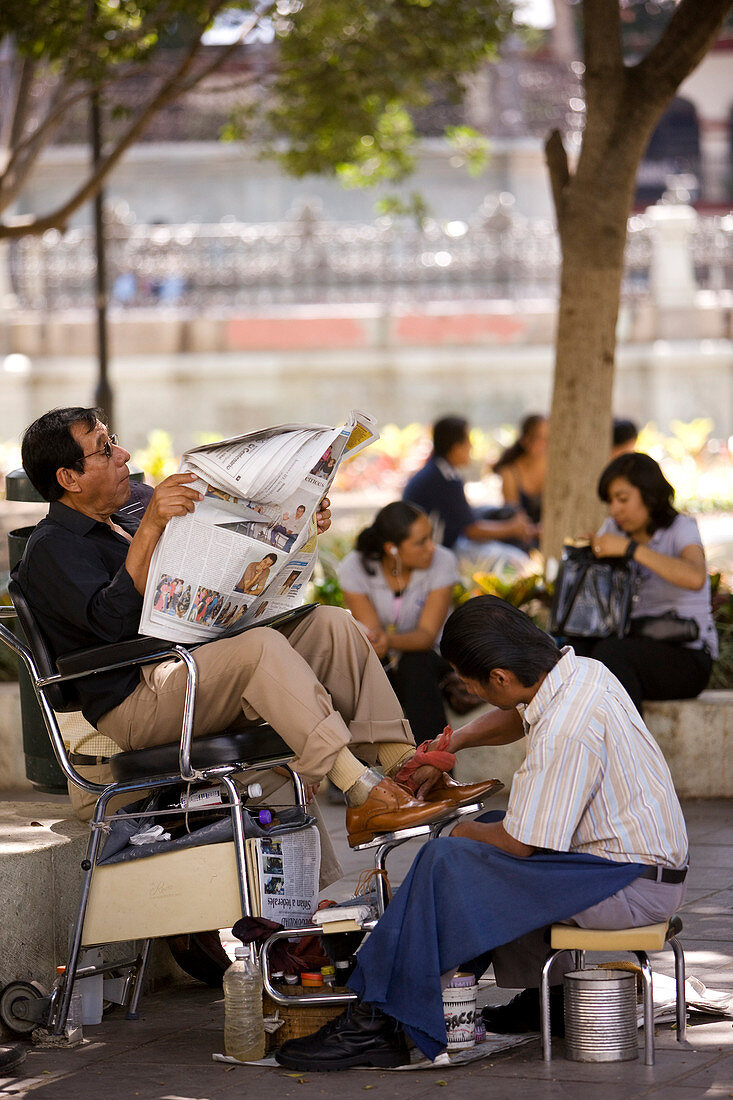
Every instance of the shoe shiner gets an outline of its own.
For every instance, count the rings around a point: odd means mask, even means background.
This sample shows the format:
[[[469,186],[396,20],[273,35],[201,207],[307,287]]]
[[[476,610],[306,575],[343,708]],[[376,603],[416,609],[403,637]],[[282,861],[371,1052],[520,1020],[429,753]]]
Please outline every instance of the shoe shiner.
[[[280,1065],[299,1070],[334,1070],[363,1065],[393,1066],[407,1060],[403,1032],[432,1060],[446,1045],[440,978],[458,968],[480,975],[491,962],[499,986],[526,990],[508,1006],[484,1011],[487,1029],[506,1033],[539,1030],[538,993],[541,967],[549,952],[543,934],[551,923],[571,919],[580,926],[611,929],[667,921],[684,899],[688,846],[684,820],[666,762],[622,685],[604,666],[558,647],[521,612],[493,596],[470,599],[448,618],[440,648],[471,690],[498,707],[451,734],[450,749],[503,744],[526,737],[526,759],[513,778],[506,816],[495,813],[455,825],[451,836],[424,845],[379,923],[358,952],[356,967],[348,983],[360,1002],[312,1035],[284,1042],[275,1055]],[[552,994],[557,1028],[560,997]],[[561,982],[561,963],[552,973]]]

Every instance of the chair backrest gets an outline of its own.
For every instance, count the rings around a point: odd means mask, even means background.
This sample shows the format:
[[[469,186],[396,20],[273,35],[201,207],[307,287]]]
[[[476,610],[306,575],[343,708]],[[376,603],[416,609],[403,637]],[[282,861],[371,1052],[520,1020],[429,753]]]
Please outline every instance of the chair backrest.
[[[8,591],[19,623],[25,636],[26,643],[33,657],[40,676],[45,677],[57,675],[58,671],[55,657],[47,640],[36,620],[25,596],[18,582],[11,578],[8,583]],[[62,712],[80,709],[79,698],[73,686],[67,683],[63,685],[52,685],[44,689],[46,697],[53,710]]]

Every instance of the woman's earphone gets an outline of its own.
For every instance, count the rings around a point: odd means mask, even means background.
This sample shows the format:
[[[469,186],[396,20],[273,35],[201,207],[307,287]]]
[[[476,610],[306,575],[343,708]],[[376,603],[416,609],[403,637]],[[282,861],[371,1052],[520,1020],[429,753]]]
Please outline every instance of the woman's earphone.
[[[395,547],[391,547],[389,552],[393,555],[397,555],[399,550]]]

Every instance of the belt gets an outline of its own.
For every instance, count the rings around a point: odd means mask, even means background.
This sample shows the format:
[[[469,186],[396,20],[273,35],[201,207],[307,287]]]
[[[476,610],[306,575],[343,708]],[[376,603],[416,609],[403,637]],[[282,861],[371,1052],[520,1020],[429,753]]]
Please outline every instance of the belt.
[[[687,875],[688,868],[676,869],[650,866],[638,877],[664,883],[678,884],[684,881]]]

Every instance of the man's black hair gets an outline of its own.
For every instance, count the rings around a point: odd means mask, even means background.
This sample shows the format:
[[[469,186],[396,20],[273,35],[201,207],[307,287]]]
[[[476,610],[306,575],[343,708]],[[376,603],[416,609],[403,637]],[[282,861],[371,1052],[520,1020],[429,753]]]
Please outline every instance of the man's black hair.
[[[453,665],[460,675],[480,683],[487,682],[493,669],[501,668],[512,672],[523,687],[530,687],[555,666],[561,655],[553,640],[539,628],[522,612],[498,597],[486,595],[472,598],[455,610],[448,619],[444,627],[440,646],[443,657]]]
[[[457,416],[448,416],[438,420],[434,423],[432,431],[433,437],[433,452],[436,457],[446,458],[453,446],[464,442],[468,435],[468,421],[464,418]]]
[[[84,452],[71,433],[71,427],[76,423],[83,423],[90,432],[98,421],[105,423],[105,414],[98,408],[66,407],[52,410],[42,415],[27,428],[24,434],[21,447],[21,458],[23,467],[31,482],[43,499],[52,502],[61,498],[63,491],[56,477],[57,469],[66,468],[84,472]]]
[[[601,500],[608,504],[610,497],[610,486],[615,479],[622,478],[638,489],[649,515],[647,530],[650,535],[660,528],[668,528],[674,520],[679,512],[673,507],[674,489],[665,477],[658,463],[649,455],[638,452],[632,452],[619,455],[609,463],[603,471],[599,480],[597,491]]]
[[[614,447],[625,445],[631,442],[635,442],[639,434],[637,426],[632,420],[623,418],[613,418],[612,441]]]

